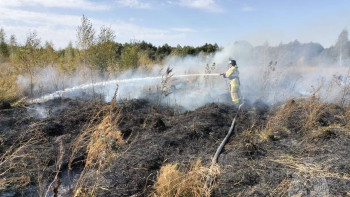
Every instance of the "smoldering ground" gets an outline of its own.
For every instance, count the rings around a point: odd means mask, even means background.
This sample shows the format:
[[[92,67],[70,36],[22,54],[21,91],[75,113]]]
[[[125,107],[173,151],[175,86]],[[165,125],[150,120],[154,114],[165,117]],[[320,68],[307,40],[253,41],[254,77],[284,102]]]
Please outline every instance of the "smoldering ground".
[[[191,161],[201,157],[203,167],[209,166],[220,140],[224,138],[237,111],[236,107],[223,104],[212,103],[184,113],[175,112],[174,108],[155,105],[144,99],[134,99],[112,104],[84,101],[80,99],[55,99],[42,104],[52,108],[65,106],[61,112],[52,113],[49,117],[41,119],[33,117],[22,107],[16,107],[6,110],[0,110],[0,127],[7,127],[1,137],[1,147],[4,154],[0,168],[2,185],[0,192],[5,196],[36,196],[54,193],[50,185],[57,185],[55,178],[56,172],[61,183],[58,188],[58,196],[71,196],[93,190],[95,196],[152,196],[161,167],[169,164],[178,163],[178,169],[186,169]],[[238,118],[236,135],[231,138],[219,158],[220,172],[216,180],[217,184],[212,191],[212,196],[240,195],[245,196],[278,196],[314,193],[323,195],[346,196],[349,192],[349,143],[348,123],[350,118],[345,108],[332,104],[327,105],[311,100],[292,100],[285,105],[277,107],[276,111],[243,109]],[[107,133],[122,132],[123,143],[115,147],[113,136]],[[94,167],[89,167],[89,157],[96,152],[98,156]],[[274,131],[269,135],[258,128]],[[106,124],[103,120],[114,120],[118,121]],[[310,111],[315,112],[314,117],[308,116]],[[95,152],[88,152],[90,146]],[[105,131],[106,133],[94,133],[99,131]],[[102,163],[104,167],[98,167]]]

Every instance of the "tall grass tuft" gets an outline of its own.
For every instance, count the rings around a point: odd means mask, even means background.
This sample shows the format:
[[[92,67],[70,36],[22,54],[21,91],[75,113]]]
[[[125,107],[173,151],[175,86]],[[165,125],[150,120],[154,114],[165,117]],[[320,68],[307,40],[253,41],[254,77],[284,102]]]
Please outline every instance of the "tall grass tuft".
[[[85,166],[75,186],[75,196],[94,195],[96,190],[98,188],[97,184],[101,170],[105,167],[112,158],[117,154],[117,148],[124,144],[123,137],[121,131],[117,128],[121,113],[121,110],[117,111],[114,110],[115,108],[116,97],[117,89],[110,105],[100,111],[91,122],[97,121],[102,115],[102,120],[100,120],[100,123],[87,129],[81,133],[77,139],[73,148],[73,153],[70,159],[70,167],[76,155],[80,151],[85,150],[86,152]]]
[[[209,196],[211,188],[210,188],[209,192],[204,191],[203,188],[205,184],[207,174],[209,173],[209,168],[202,165],[201,159],[196,160],[198,161],[193,162],[187,170],[183,170],[179,169],[178,163],[172,164],[168,164],[162,167],[161,168],[158,175],[157,180],[153,187],[155,191],[150,195],[153,197],[178,197],[183,196],[196,197]],[[217,174],[219,174],[219,170],[216,169]]]

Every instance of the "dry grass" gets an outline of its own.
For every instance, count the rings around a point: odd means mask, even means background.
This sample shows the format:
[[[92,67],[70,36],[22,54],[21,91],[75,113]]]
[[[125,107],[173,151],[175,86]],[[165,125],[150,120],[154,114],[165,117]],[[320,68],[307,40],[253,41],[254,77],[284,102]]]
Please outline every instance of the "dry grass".
[[[265,127],[259,130],[258,134],[261,140],[264,141],[272,139],[276,136],[288,135],[292,132],[302,132],[302,134],[307,135],[311,133],[311,131],[316,130],[321,127],[318,121],[321,114],[327,111],[327,105],[323,103],[317,98],[313,96],[307,99],[297,100],[290,100],[283,105],[278,108],[270,116],[267,122]]]
[[[61,184],[61,180],[58,177],[59,174],[61,170],[63,161],[64,152],[63,143],[61,139],[59,146],[59,153],[56,164],[56,172],[55,176],[53,180],[48,187],[46,194],[45,192],[45,197],[49,195],[49,189],[51,189],[54,197],[57,197],[58,195],[58,190]],[[54,185],[55,182],[55,187]]]
[[[302,121],[302,128],[304,131],[308,131],[313,129],[319,127],[317,120],[318,119],[320,114],[324,112],[325,112],[325,104],[324,104],[318,99],[310,98],[301,104],[302,111],[304,112],[301,119]]]
[[[75,196],[94,195],[97,188],[96,184],[99,178],[100,172],[106,165],[118,152],[116,151],[120,146],[124,144],[123,136],[121,132],[118,128],[118,123],[121,114],[121,110],[115,112],[116,92],[110,105],[104,108],[91,120],[91,124],[96,121],[102,116],[102,119],[99,124],[90,127],[81,133],[78,137],[74,145],[73,149],[73,153],[71,157],[69,166],[71,166],[76,154],[80,151],[85,150],[87,155],[86,157],[84,170],[83,170],[75,187]],[[91,180],[96,181],[92,183]]]
[[[86,165],[90,165],[96,160],[103,160],[107,158],[109,156],[108,153],[111,153],[113,148],[121,146],[124,143],[121,132],[116,128],[115,124],[111,118],[110,116],[105,116],[107,117],[104,117],[101,123],[95,127],[94,131],[91,136],[91,139],[87,147],[88,151],[87,150],[88,155],[86,161],[87,161]],[[118,116],[117,119],[119,118]]]
[[[292,100],[288,101],[279,111],[276,116],[281,116],[281,119],[285,125],[289,123],[289,126],[295,126],[297,130],[298,129],[302,130],[303,131],[308,131],[314,129],[318,127],[317,119],[318,119],[320,114],[324,112],[326,105],[321,102],[319,98],[313,96],[309,98],[302,100],[296,100],[298,101]]]
[[[331,172],[330,165],[327,163],[331,161],[324,161],[323,163],[311,162],[307,161],[307,159],[303,158],[286,157],[282,156],[279,158],[270,160],[275,162],[286,166],[292,169],[297,173],[305,174],[309,174],[318,177],[330,177],[342,179],[350,181],[350,174],[345,173],[341,173]]]
[[[333,124],[325,127],[321,127],[317,130],[315,130],[309,134],[308,139],[309,140],[325,140],[329,139],[334,138],[338,135],[336,134],[342,133],[346,135],[349,135],[349,133],[348,129],[345,129],[342,125],[338,124]]]
[[[193,162],[188,170],[180,170],[178,164],[168,164],[162,167],[161,168],[156,182],[153,187],[155,191],[150,196],[157,197],[176,197],[185,196],[194,197],[209,196],[211,187],[207,192],[203,188],[206,181],[206,177],[209,172],[209,168],[202,166],[201,160],[199,159],[195,162]],[[219,173],[218,168],[215,169],[216,173],[216,176]]]
[[[2,63],[4,64],[0,64],[0,71],[1,69],[0,76],[0,101],[4,101],[11,102],[16,101],[20,96],[20,94],[17,85],[17,75],[10,65],[8,64]]]
[[[258,136],[259,136],[261,141],[268,141],[275,138],[275,136],[283,133],[284,134],[288,134],[291,132],[284,126],[286,125],[281,124],[282,120],[283,120],[281,116],[280,115],[276,115],[270,117],[265,127],[257,132],[256,132]]]
[[[160,105],[163,99],[171,94],[172,92],[170,88],[171,85],[174,80],[172,77],[173,77],[172,70],[172,68],[168,67],[167,67],[163,69],[160,70],[160,73],[162,77],[162,80],[159,87],[157,87],[158,101],[158,106]],[[164,69],[165,69],[164,74],[163,71]]]
[[[332,160],[336,160],[334,158],[330,158],[323,161],[318,161],[310,160],[304,157],[294,157],[290,155],[280,155],[278,158],[270,160],[283,165],[289,169],[289,171],[293,171],[296,177],[287,177],[278,185],[271,192],[269,196],[290,196],[290,192],[297,192],[307,184],[311,181],[313,185],[311,196],[315,196],[312,193],[320,194],[328,196],[328,188],[327,183],[325,178],[332,178],[345,180],[349,181],[349,174],[345,173],[340,173],[334,172],[331,166]],[[324,186],[322,180],[324,180],[325,185]]]
[[[270,197],[277,196],[286,196],[286,195],[288,192],[288,190],[290,186],[291,180],[287,178],[283,179],[280,183],[280,184],[277,185],[275,189],[273,189],[271,193],[269,195]]]
[[[54,155],[52,147],[41,146],[42,144],[47,142],[47,139],[40,131],[36,130],[35,125],[31,125],[34,129],[30,129],[24,132],[19,136],[17,138],[10,147],[5,147],[6,152],[1,155],[0,160],[0,190],[19,190],[25,187],[30,184],[35,184],[39,186],[38,196],[44,196],[44,191],[47,185],[47,181],[51,179],[51,175],[56,172],[55,169],[45,167],[50,160],[56,160],[56,155]]]
[[[15,189],[21,188],[27,186],[30,182],[31,181],[29,176],[18,176],[20,177],[16,177],[4,178],[0,179],[0,190],[4,190],[9,187],[14,186],[15,186]]]

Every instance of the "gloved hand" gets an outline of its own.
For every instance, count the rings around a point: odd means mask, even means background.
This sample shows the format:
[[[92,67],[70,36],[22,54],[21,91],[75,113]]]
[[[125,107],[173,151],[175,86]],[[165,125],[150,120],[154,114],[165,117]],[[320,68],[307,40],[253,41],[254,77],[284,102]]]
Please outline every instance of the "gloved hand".
[[[225,77],[225,73],[222,73],[219,75],[224,77],[222,78],[227,78]]]

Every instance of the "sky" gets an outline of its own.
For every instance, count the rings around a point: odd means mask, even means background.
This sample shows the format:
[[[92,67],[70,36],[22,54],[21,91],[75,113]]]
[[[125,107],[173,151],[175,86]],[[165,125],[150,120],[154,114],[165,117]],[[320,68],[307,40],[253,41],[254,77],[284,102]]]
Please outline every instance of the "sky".
[[[206,43],[216,43],[222,46],[240,40],[245,40],[256,46],[267,42],[272,46],[297,40],[301,42],[317,42],[328,48],[336,42],[338,36],[343,29],[349,29],[350,21],[350,0],[240,0],[111,0],[0,0],[0,27],[4,29],[8,39],[12,33],[16,36],[18,41],[23,43],[29,31],[37,32],[42,41],[51,41],[56,48],[65,48],[71,40],[75,44],[77,27],[81,22],[82,14],[89,18],[98,33],[101,26],[110,26],[114,31],[116,35],[115,41],[123,43],[127,42],[144,40],[158,46],[166,43],[173,46],[182,45],[200,46]]]

